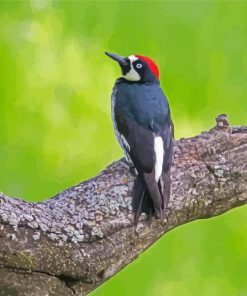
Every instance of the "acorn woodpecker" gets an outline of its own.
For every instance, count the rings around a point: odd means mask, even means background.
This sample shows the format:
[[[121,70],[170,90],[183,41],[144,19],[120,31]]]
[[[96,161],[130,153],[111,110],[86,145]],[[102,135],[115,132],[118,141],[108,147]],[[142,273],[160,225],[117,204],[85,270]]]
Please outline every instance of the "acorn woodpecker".
[[[137,172],[137,177],[134,183],[134,191],[132,203],[133,209],[135,216],[135,223],[137,223],[140,215],[144,211],[150,219],[153,215],[157,218],[162,218],[163,211],[168,205],[170,194],[170,170],[172,162],[173,144],[173,128],[168,101],[160,86],[159,77],[159,71],[155,62],[151,59],[145,56],[139,55],[133,55],[125,57],[112,53],[106,52],[105,54],[114,60],[120,65],[122,73],[122,77],[117,79],[114,86],[112,96],[112,117],[116,136],[125,154],[126,159],[130,167],[134,167]]]

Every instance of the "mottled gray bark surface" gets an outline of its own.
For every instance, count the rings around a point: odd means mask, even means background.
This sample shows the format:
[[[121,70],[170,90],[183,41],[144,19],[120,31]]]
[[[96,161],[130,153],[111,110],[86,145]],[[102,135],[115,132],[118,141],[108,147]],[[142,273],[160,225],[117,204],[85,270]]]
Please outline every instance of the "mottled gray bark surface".
[[[247,199],[247,127],[229,127],[226,117],[222,115],[217,118],[217,126],[207,132],[193,138],[176,141],[172,171],[172,191],[170,204],[163,221],[153,220],[149,226],[143,214],[137,227],[134,226],[131,205],[133,178],[122,161],[116,161],[92,179],[65,190],[56,196],[44,202],[36,203],[30,203],[0,194],[0,295],[25,295],[32,296],[57,295],[61,296],[80,295],[85,295],[108,279],[133,260],[167,231],[180,225],[196,219],[211,217],[246,203]]]

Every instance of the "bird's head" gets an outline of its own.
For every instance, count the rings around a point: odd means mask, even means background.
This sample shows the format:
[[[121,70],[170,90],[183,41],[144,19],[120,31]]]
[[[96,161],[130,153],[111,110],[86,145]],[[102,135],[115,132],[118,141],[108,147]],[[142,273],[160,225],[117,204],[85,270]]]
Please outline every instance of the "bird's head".
[[[131,81],[152,82],[158,82],[159,80],[159,70],[155,62],[151,59],[145,56],[139,55],[131,55],[127,57],[124,57],[113,53],[105,52],[105,54],[114,60],[118,62],[121,68],[122,74],[125,79]]]

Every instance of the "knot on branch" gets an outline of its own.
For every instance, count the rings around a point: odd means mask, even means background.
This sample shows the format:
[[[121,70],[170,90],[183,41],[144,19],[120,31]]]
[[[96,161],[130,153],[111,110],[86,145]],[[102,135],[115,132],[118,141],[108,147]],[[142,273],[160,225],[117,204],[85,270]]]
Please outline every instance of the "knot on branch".
[[[94,178],[65,190],[51,199],[38,203],[30,203],[0,194],[0,291],[8,291],[3,295],[38,295],[41,290],[43,294],[64,296],[77,295],[85,295],[112,276],[133,260],[167,231],[180,225],[197,219],[215,216],[235,207],[247,203],[247,127],[241,126],[231,128],[226,115],[222,114],[216,117],[217,124],[214,128],[195,137],[176,141],[171,172],[171,201],[163,221],[154,219],[151,221],[141,220],[135,228],[131,205],[134,179],[123,161],[117,161],[110,165]],[[15,292],[11,294],[8,289]]]
[[[216,123],[217,123],[216,127],[219,129],[228,129],[230,126],[230,124],[226,114],[221,114],[217,116],[216,119]]]

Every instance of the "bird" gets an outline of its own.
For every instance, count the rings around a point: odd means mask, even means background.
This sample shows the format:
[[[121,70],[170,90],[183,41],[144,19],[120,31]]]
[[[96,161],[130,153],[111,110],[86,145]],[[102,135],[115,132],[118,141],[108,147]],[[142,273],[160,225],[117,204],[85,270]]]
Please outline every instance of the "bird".
[[[159,69],[154,60],[146,56],[136,54],[125,57],[111,52],[105,52],[106,55],[117,62],[121,68],[122,76],[116,80],[112,91],[111,102],[112,119],[116,137],[123,150],[128,165],[136,171],[136,176],[134,184],[132,203],[135,224],[137,224],[141,214],[146,213],[148,218],[163,219],[164,212],[168,205],[170,194],[170,174],[172,162],[173,148],[174,128],[168,101],[160,85]]]

